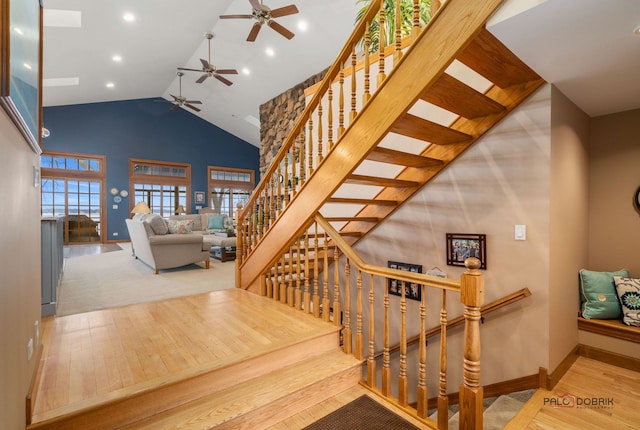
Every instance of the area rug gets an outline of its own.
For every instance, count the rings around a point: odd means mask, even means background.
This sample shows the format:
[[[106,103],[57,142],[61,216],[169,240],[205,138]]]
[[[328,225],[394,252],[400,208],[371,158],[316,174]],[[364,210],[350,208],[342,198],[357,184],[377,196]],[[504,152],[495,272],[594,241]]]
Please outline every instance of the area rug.
[[[302,430],[413,430],[419,430],[418,428],[367,396],[363,395],[312,424]]]
[[[130,247],[123,246],[122,250],[94,255],[89,255],[66,259],[58,294],[57,315],[66,315],[139,303],[162,300],[170,298],[216,291],[235,287],[235,262],[222,263],[212,259],[208,270],[204,268],[204,262],[174,269],[162,270],[156,276],[153,269],[132,256]]]

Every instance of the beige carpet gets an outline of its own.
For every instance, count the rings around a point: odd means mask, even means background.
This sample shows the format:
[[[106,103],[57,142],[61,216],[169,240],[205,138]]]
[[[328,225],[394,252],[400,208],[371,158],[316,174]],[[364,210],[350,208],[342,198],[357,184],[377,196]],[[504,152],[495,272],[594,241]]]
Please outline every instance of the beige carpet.
[[[89,255],[66,259],[63,275],[58,293],[57,315],[66,315],[145,302],[156,301],[176,297],[210,292],[234,287],[235,271],[235,262],[231,261],[222,263],[212,258],[209,270],[204,269],[204,263],[194,264],[177,269],[161,270],[158,275],[154,275],[154,270],[131,255],[130,247],[123,243],[123,250],[94,255]]]

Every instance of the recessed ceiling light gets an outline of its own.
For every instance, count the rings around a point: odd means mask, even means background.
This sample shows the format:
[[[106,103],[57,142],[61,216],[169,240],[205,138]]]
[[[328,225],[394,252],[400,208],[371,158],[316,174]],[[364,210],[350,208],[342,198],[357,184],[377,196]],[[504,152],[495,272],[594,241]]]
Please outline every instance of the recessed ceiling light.
[[[107,88],[114,88],[115,86],[115,84],[111,82],[108,82],[106,85]]]
[[[265,49],[265,53],[269,56],[273,56],[275,55],[275,51],[272,48],[268,47]]]
[[[241,70],[244,75],[250,75],[250,73],[251,73],[249,68],[245,67],[243,67],[242,70]]]
[[[123,19],[128,22],[134,22],[135,20],[135,15],[134,15],[131,13],[126,13],[123,15]]]
[[[122,61],[122,57],[119,55],[114,55],[112,58],[113,61],[116,62],[120,62]]]
[[[308,25],[306,21],[302,20],[299,20],[301,21],[298,21],[297,28],[302,31],[306,31],[308,29]]]
[[[31,65],[27,63],[23,63],[23,65],[26,69],[31,70],[32,68],[32,66]]]

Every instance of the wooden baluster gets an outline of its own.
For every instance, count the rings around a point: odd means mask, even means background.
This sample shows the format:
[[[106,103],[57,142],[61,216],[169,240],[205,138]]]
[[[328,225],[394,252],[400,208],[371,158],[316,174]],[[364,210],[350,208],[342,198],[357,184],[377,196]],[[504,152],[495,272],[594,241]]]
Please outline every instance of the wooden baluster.
[[[342,313],[340,299],[340,293],[339,270],[339,264],[340,252],[337,246],[335,246],[334,251],[334,289],[333,308],[334,324],[338,326],[342,326],[342,320],[341,315]]]
[[[331,302],[330,304],[329,287],[329,280],[328,267],[329,263],[328,258],[328,239],[327,234],[328,233],[324,232],[323,239],[323,277],[324,281],[323,286],[323,298],[322,303],[323,310],[322,314],[324,322],[329,322],[331,314],[330,310]]]
[[[442,290],[442,307],[440,313],[440,326],[441,330],[440,335],[440,355],[439,359],[440,363],[439,380],[439,388],[437,404],[438,414],[438,428],[447,430],[448,424],[448,407],[449,405],[447,393],[447,325],[446,292],[446,290]]]
[[[279,261],[276,261],[272,269],[273,283],[272,281],[273,286],[273,290],[271,296],[274,300],[278,301],[279,299],[280,283],[280,266]]]
[[[346,258],[345,265],[345,315],[343,335],[343,351],[348,354],[352,354],[352,339],[351,316],[351,300],[350,263],[348,258]]]
[[[265,273],[264,275],[260,277],[260,282],[261,286],[260,291],[261,296],[267,296],[268,286],[267,288],[268,281],[269,283],[268,277],[268,273]]]
[[[283,204],[282,187],[283,179],[282,174],[282,170],[279,164],[276,172],[277,190],[276,199],[275,197],[276,203],[276,220],[280,216],[283,209],[282,202]]]
[[[308,131],[309,135],[308,144],[309,150],[313,152],[314,150],[313,130],[313,121],[311,117],[310,116],[308,123]],[[313,163],[312,156],[309,162]],[[317,164],[314,165],[317,167]],[[320,159],[319,157],[318,160]]]
[[[320,308],[319,285],[319,279],[318,281],[319,273],[319,267],[318,254],[319,250],[318,241],[318,226],[316,222],[315,226],[314,257],[314,276],[313,307],[313,312],[315,317],[318,318],[320,317]]]
[[[310,255],[309,250],[309,235],[308,230],[305,233],[305,240],[304,244],[305,250],[304,280],[304,309],[306,313],[311,313],[311,295],[309,277],[309,267],[311,263]]]
[[[317,128],[318,150],[318,166],[323,159],[323,139],[322,116],[323,110],[322,105],[322,101],[323,100],[319,99],[318,104],[318,121]]]
[[[390,317],[389,313],[390,303],[390,298],[388,288],[384,288],[384,311],[383,356],[382,381],[382,385],[381,389],[384,396],[388,397],[392,395],[391,386],[390,350]],[[390,280],[385,279],[387,283]]]
[[[413,0],[413,19],[412,32],[411,34],[412,38],[411,43],[414,43],[421,31],[420,0]],[[432,0],[432,8],[436,0]],[[431,11],[431,16],[433,16],[433,11]]]
[[[401,321],[400,348],[398,386],[398,401],[401,406],[407,406],[408,402],[408,388],[407,365],[407,342],[406,319],[407,304],[406,303],[406,289],[403,282],[401,285],[401,290],[402,290],[400,303]]]
[[[291,245],[289,249],[289,264],[287,272],[288,276],[287,302],[288,306],[295,307],[295,294],[293,274],[294,274],[293,263],[294,259],[293,254],[293,245]]]
[[[243,231],[244,227],[243,220],[241,216],[242,211],[243,207],[241,203],[236,204],[236,213],[235,217],[236,223],[236,244],[235,279],[235,284],[236,288],[240,288],[241,284],[241,272],[240,268],[244,259],[244,236]]]
[[[296,242],[296,282],[295,301],[295,305],[296,309],[301,310],[302,308],[302,292],[301,287],[302,289],[301,268],[301,250],[300,243],[303,238],[298,238]]]
[[[297,157],[299,156],[297,139],[293,142],[291,153],[292,153],[291,174],[291,185],[290,183],[291,191],[291,198],[295,197],[297,191],[297,187],[299,180],[298,181],[297,167],[296,169],[297,163]]]
[[[356,333],[355,352],[355,356],[358,360],[362,360],[364,356],[363,323],[363,312],[362,289],[362,272],[358,268],[357,280],[356,289],[357,287],[356,320]]]
[[[376,371],[375,348],[375,312],[374,314],[375,306],[374,281],[374,277],[371,273],[370,278],[369,301],[369,325],[368,329],[369,331],[368,335],[369,343],[367,365],[367,384],[371,387],[376,387]]]
[[[341,69],[339,73],[339,86],[338,109],[338,138],[339,140],[345,132],[344,121],[344,71]]]
[[[419,351],[419,359],[417,397],[417,413],[419,417],[424,418],[428,416],[428,391],[426,379],[427,344],[426,331],[426,293],[424,285],[419,285],[421,296],[421,300],[419,310],[420,314]]]
[[[277,197],[275,188],[276,184],[275,182],[276,180],[276,175],[272,175],[270,182],[269,180],[271,187],[270,210],[269,223],[269,229],[271,226],[275,221],[276,213]]]
[[[299,147],[299,161],[300,165],[299,170],[299,178],[300,176],[299,184],[300,188],[305,183],[306,179],[306,175],[305,164],[306,160],[305,156],[306,154],[305,149],[304,138],[304,134],[300,133],[296,139],[298,143]]]
[[[311,177],[314,171],[313,162],[313,149],[314,151],[313,144],[312,131],[313,127],[311,118],[310,120],[309,118],[308,125],[308,132],[309,136],[308,143],[308,155],[307,153],[308,161],[308,174],[307,179]]]
[[[289,165],[289,156],[290,152],[284,156],[284,171],[282,175],[282,182],[284,198],[283,205],[283,209],[287,207],[290,201],[290,188]]]
[[[352,49],[351,60],[351,100],[350,123],[352,123],[357,115],[357,110],[356,106],[357,98],[357,87],[356,70],[357,58],[355,50],[355,45]]]
[[[367,104],[371,97],[370,90],[370,56],[371,36],[368,30],[370,27],[370,22],[367,22],[366,27],[364,49],[364,82],[363,107]]]
[[[466,270],[461,277],[460,299],[465,308],[464,313],[465,322],[464,339],[464,346],[463,381],[460,387],[460,428],[478,430],[483,429],[483,389],[480,385],[480,324],[481,314],[480,309],[484,301],[484,280],[480,269],[480,260],[472,257],[465,260]]]
[[[281,279],[280,278],[279,301],[286,305],[288,296],[287,293],[287,275],[286,260],[286,256],[284,253],[281,258],[281,269],[280,273]]]
[[[386,78],[385,69],[385,45],[386,41],[385,26],[386,17],[385,6],[385,1],[382,1],[381,3],[379,15],[379,35],[378,39],[379,43],[379,58],[378,62],[379,72],[377,78],[377,87],[379,88],[382,83]]]
[[[251,215],[249,225],[250,228],[249,233],[249,243],[250,251],[253,251],[256,241],[255,233],[256,229],[256,205],[252,206],[250,213],[251,213]]]
[[[327,114],[328,118],[327,132],[328,140],[327,145],[328,143],[328,152],[332,149],[334,144],[333,139],[333,90],[331,85],[328,90],[328,110]]]
[[[401,48],[402,50],[402,19],[401,4],[401,0],[396,0],[395,17],[395,39],[394,62],[394,67],[397,65],[403,54]]]

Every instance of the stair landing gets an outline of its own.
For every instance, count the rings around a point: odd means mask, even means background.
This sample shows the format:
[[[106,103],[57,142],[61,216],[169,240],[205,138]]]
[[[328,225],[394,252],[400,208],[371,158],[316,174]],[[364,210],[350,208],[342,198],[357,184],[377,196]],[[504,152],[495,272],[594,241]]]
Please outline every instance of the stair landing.
[[[30,428],[115,428],[225,389],[241,382],[337,349],[339,338],[339,328],[269,299],[239,289],[231,289],[211,293],[60,317],[46,321],[43,333],[44,353],[34,402],[31,406],[33,413]]]

